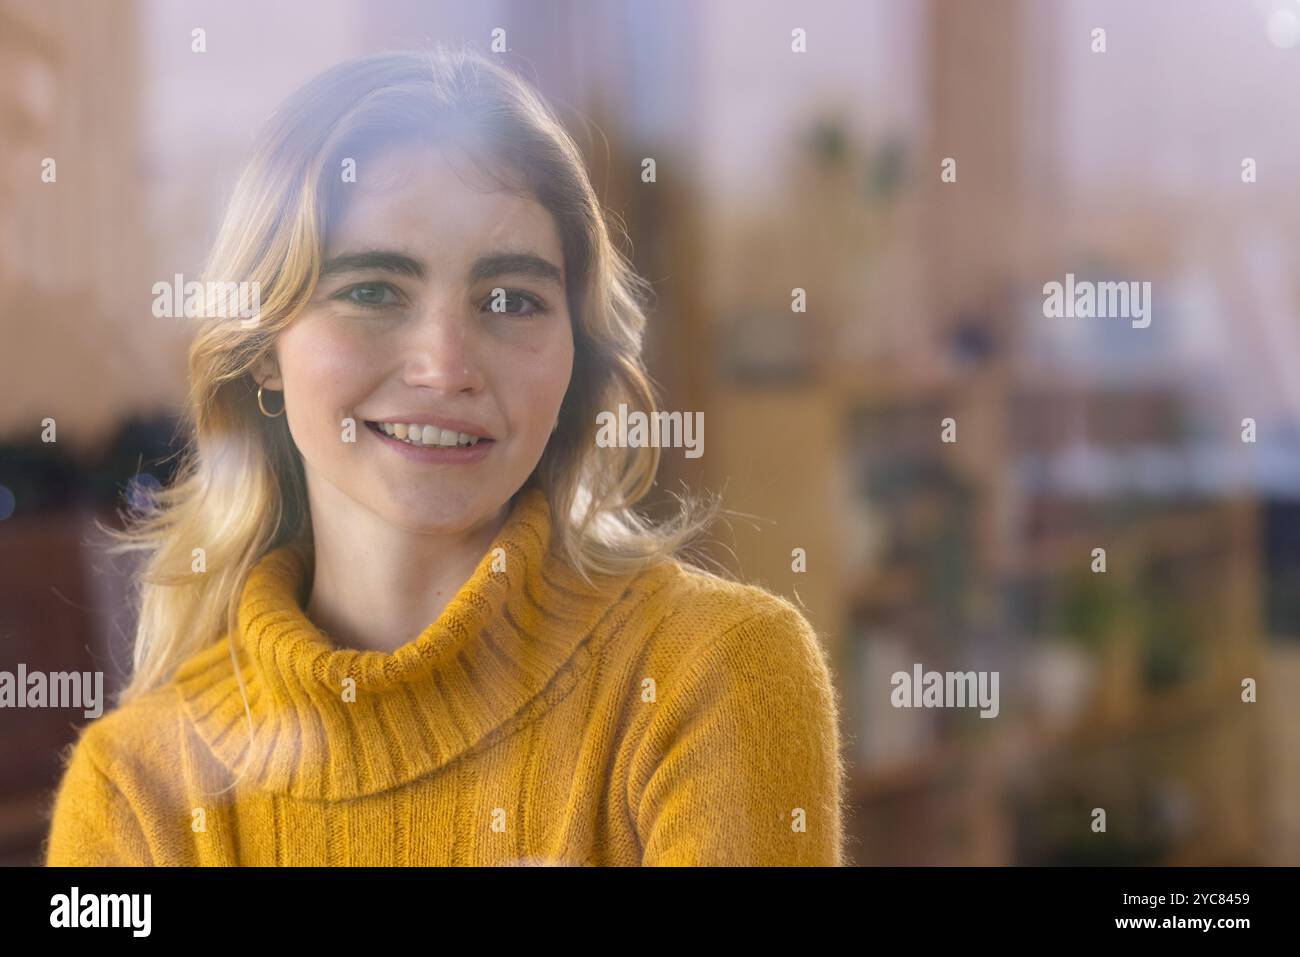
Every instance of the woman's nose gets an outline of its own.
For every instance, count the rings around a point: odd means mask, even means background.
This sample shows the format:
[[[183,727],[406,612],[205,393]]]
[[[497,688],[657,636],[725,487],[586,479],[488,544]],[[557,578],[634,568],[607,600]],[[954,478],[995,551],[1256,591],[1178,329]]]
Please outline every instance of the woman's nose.
[[[477,342],[472,321],[455,313],[454,308],[445,306],[430,310],[416,325],[413,336],[407,343],[406,380],[410,385],[435,388],[448,393],[482,388],[483,378]]]

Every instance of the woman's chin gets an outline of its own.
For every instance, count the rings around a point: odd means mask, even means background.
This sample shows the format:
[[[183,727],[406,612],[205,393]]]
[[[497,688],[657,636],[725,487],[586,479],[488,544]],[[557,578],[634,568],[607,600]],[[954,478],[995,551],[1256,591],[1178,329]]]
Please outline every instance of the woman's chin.
[[[489,519],[495,512],[493,505],[479,497],[473,496],[460,497],[454,494],[441,495],[431,490],[423,500],[411,503],[410,507],[394,509],[391,501],[373,510],[395,527],[415,534],[442,535],[460,534],[470,530],[480,523]]]

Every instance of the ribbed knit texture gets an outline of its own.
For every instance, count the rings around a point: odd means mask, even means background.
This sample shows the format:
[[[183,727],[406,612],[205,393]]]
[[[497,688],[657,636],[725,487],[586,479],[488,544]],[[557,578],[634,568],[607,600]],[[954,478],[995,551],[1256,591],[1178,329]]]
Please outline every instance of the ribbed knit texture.
[[[55,802],[46,859],[49,865],[843,865],[842,812],[845,767],[839,751],[837,700],[819,638],[793,604],[760,588],[727,582],[672,562],[588,585],[552,551],[548,503],[541,490],[526,488],[472,576],[432,625],[393,654],[337,647],[304,615],[313,559],[306,546],[283,546],[261,559],[243,589],[235,646],[247,693],[248,711],[231,663],[230,635],[186,661],[170,684],[106,714],[85,728],[71,753]]]

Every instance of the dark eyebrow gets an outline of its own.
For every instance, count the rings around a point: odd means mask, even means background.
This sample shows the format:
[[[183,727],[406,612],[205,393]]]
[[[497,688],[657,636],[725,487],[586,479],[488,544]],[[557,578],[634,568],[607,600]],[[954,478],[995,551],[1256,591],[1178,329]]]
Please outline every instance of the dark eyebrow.
[[[474,283],[500,275],[519,275],[528,276],[541,281],[552,283],[561,288],[564,286],[563,275],[560,269],[549,261],[531,253],[501,253],[481,257],[474,264],[470,272],[470,282]]]
[[[426,274],[424,263],[404,253],[393,250],[373,249],[339,255],[326,261],[321,268],[321,278],[344,273],[370,271],[388,272],[423,280]],[[471,267],[469,280],[474,283],[501,275],[523,275],[564,288],[563,272],[548,260],[531,253],[498,253],[480,257]]]
[[[321,267],[320,278],[343,273],[370,271],[378,271],[394,273],[420,279],[424,279],[425,269],[423,263],[407,255],[396,251],[375,249],[339,255],[328,260]]]

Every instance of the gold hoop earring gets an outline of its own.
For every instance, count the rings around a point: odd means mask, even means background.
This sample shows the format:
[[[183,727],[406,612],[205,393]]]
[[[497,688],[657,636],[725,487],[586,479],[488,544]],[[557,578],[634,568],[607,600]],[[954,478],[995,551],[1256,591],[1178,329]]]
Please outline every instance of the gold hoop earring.
[[[263,402],[263,395],[264,387],[260,385],[257,391],[257,403],[263,415],[269,417],[277,417],[284,414],[286,410],[283,404],[281,410],[277,413],[268,412]]]

